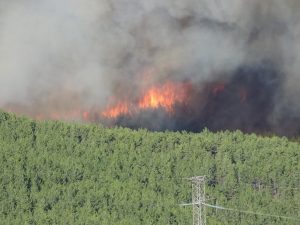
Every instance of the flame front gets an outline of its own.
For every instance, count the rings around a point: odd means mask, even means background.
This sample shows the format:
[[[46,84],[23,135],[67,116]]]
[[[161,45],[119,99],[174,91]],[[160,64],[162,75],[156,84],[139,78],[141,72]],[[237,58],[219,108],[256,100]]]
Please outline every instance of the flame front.
[[[138,106],[141,109],[154,109],[161,108],[165,109],[168,113],[173,113],[175,104],[183,104],[187,99],[187,93],[186,89],[185,84],[168,82],[163,85],[158,87],[154,87],[150,88],[140,100]]]
[[[126,102],[119,102],[111,107],[107,108],[106,110],[102,112],[102,116],[108,118],[116,118],[121,115],[125,115],[130,114],[129,104],[125,101]]]
[[[118,117],[122,115],[131,115],[140,111],[145,110],[158,109],[160,108],[171,114],[174,112],[174,108],[176,104],[183,104],[188,101],[188,90],[189,85],[186,83],[172,82],[168,81],[162,85],[154,86],[150,87],[148,90],[144,91],[142,95],[134,101],[128,102],[130,101],[120,101],[106,109],[101,113],[103,117],[112,119]]]

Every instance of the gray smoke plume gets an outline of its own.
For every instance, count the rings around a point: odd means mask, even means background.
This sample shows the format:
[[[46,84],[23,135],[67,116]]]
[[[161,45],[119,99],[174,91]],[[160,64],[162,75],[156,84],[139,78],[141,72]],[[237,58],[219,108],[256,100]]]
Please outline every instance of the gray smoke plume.
[[[300,19],[298,13],[300,2],[296,0],[253,0],[249,1],[237,0],[149,0],[145,1],[133,0],[5,0],[0,0],[0,107],[31,115],[46,114],[53,111],[68,111],[80,108],[84,109],[103,108],[111,96],[128,94],[135,95],[134,91],[144,85],[166,79],[185,80],[198,84],[224,79],[230,80],[243,66],[260,74],[259,68],[266,64],[274,70],[280,80],[280,88],[276,83],[276,90],[273,94],[272,103],[266,106],[273,109],[264,118],[273,132],[288,134],[300,132],[299,126],[291,125],[300,121],[300,104],[298,100],[300,93],[300,76],[298,72],[300,68]]]

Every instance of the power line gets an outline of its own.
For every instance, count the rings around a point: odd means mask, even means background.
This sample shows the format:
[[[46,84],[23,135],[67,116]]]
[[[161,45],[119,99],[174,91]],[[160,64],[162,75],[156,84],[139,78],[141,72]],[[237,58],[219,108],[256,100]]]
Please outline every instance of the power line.
[[[188,179],[192,181],[192,191],[193,189],[192,198],[192,203],[182,204],[179,205],[184,206],[193,206],[193,219],[194,225],[206,225],[206,214],[205,207],[202,206],[204,206],[208,207],[222,210],[231,211],[247,214],[250,214],[260,216],[277,218],[289,220],[300,221],[300,218],[295,217],[285,216],[273,214],[269,214],[257,212],[246,210],[240,210],[233,208],[229,208],[221,206],[213,205],[209,204],[205,202],[206,197],[205,196],[205,176],[196,176]]]
[[[208,207],[217,209],[229,211],[233,211],[247,214],[251,214],[260,216],[269,217],[279,218],[291,220],[300,221],[300,218],[285,216],[272,214],[268,214],[257,212],[244,210],[240,210],[232,208],[228,208],[220,206],[212,205],[202,202],[203,205]],[[184,203],[183,205],[185,205]]]

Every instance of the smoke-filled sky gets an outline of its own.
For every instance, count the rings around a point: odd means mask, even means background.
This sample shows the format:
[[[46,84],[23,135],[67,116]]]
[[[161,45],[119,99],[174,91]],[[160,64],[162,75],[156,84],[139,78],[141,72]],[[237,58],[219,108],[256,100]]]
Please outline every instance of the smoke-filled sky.
[[[267,119],[276,127],[279,123],[283,123],[284,114],[290,123],[299,122],[300,114],[300,87],[300,29],[300,0],[144,0],[8,0],[0,0],[0,107],[22,106],[29,115],[32,111],[63,110],[79,106],[84,108],[103,107],[111,95],[134,90],[148,82],[156,82],[167,77],[173,79],[186,79],[198,83],[216,80],[218,76],[229,77],[238,69],[245,65],[250,66],[260,65],[267,61],[271,63],[281,78],[281,89],[277,92],[272,112]]]

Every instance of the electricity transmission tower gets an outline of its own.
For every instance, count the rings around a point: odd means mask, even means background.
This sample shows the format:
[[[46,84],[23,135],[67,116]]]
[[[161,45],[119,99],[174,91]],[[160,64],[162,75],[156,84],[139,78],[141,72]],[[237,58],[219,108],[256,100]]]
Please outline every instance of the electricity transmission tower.
[[[196,225],[206,225],[206,217],[205,206],[202,204],[205,203],[205,176],[195,176],[197,177],[192,177],[188,179],[192,182],[192,195],[193,215],[193,224]]]

